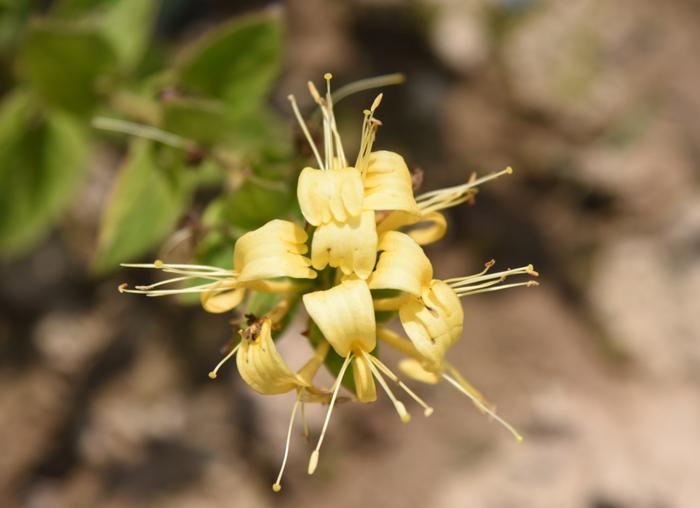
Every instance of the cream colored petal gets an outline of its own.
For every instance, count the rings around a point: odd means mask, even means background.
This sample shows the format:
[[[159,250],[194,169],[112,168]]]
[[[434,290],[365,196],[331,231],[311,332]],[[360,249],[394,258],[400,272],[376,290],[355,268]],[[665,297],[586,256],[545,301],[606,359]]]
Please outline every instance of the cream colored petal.
[[[301,173],[298,180],[297,193],[298,200],[302,213],[308,223],[317,226],[334,220],[342,222],[358,215],[362,211],[363,189],[361,173],[353,167],[322,170],[306,167]]]
[[[344,223],[332,222],[319,226],[314,233],[311,249],[311,258],[312,266],[317,270],[321,270],[328,265],[340,268],[344,274],[349,275],[354,273],[362,279],[367,279],[374,268],[377,252],[377,236],[373,211],[364,211],[358,216]]]
[[[400,320],[406,333],[420,354],[437,369],[441,369],[444,355],[449,347],[461,336],[463,325],[463,312],[460,300],[453,290],[444,281],[432,280],[430,287],[423,291],[421,299],[415,298],[409,298],[399,309]]]
[[[444,215],[439,212],[432,212],[422,215],[409,213],[402,211],[397,211],[391,213],[380,222],[377,226],[377,230],[379,235],[385,232],[393,230],[397,230],[404,227],[415,226],[406,232],[410,236],[420,245],[427,245],[435,242],[441,239],[445,234],[447,230],[447,221]]]
[[[238,305],[243,299],[245,295],[245,288],[237,287],[236,281],[220,281],[209,290],[200,294],[200,301],[203,308],[207,311],[213,313],[222,313],[230,311]]]
[[[404,291],[419,297],[425,287],[429,286],[433,273],[431,263],[421,247],[409,236],[397,231],[388,231],[379,238],[378,249],[381,253],[375,270],[368,281],[369,289],[392,289]]]
[[[374,402],[377,398],[376,387],[372,373],[367,358],[363,356],[357,356],[352,363],[353,377],[355,385],[355,389],[357,400],[364,403]]]
[[[417,381],[428,384],[438,384],[441,380],[441,376],[438,374],[427,370],[422,366],[420,362],[412,358],[404,358],[399,363],[399,369],[410,378]]]
[[[234,270],[239,273],[238,280],[242,282],[279,277],[306,278],[315,278],[316,274],[310,267],[310,260],[304,256],[308,249],[305,243],[308,237],[302,228],[293,222],[281,220],[272,220],[261,227],[245,234],[237,240],[234,250]]]
[[[413,184],[411,175],[403,158],[397,153],[386,151],[378,151],[370,154],[364,180],[364,200],[363,205],[364,209],[381,210],[400,210],[417,213],[418,209],[413,193]]]
[[[359,349],[370,353],[376,347],[376,330],[374,313],[370,291],[364,281],[346,281],[328,290],[312,292],[304,295],[303,301],[309,315],[319,328],[326,339],[340,356],[345,357],[354,349]]]
[[[413,238],[419,245],[427,245],[435,242],[441,239],[445,234],[447,230],[447,221],[444,215],[439,212],[430,212],[422,217],[407,234]]]
[[[269,319],[264,319],[248,328],[242,334],[241,345],[236,358],[237,365],[240,375],[249,386],[261,394],[275,394],[284,393],[301,386],[307,386],[306,382],[301,378],[293,373],[277,351],[271,335],[271,323]]]

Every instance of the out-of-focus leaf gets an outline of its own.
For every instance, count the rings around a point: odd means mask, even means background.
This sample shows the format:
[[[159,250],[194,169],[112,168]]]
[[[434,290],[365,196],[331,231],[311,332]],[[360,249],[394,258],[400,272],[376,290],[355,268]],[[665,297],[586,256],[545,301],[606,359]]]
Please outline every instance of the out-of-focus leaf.
[[[261,100],[268,94],[280,68],[282,48],[282,22],[280,14],[277,10],[271,10],[261,14],[252,15],[229,22],[210,32],[194,46],[179,67],[179,84],[185,89],[205,95],[222,99],[232,108],[237,111],[255,109]]]
[[[102,219],[98,249],[94,267],[99,273],[114,268],[120,263],[134,260],[159,244],[173,229],[190,197],[189,184],[182,173],[168,173],[158,166],[157,149],[152,143],[139,140],[132,144],[128,158],[117,177],[110,199]]]
[[[20,59],[20,73],[27,80],[38,95],[48,103],[78,114],[88,113],[97,102],[99,81],[107,77],[112,71],[116,62],[114,52],[105,38],[94,29],[47,21],[36,21],[30,26]]]
[[[115,51],[122,68],[129,70],[139,63],[148,44],[157,12],[160,5],[160,0],[118,0],[110,6],[101,22],[105,34]]]
[[[31,105],[31,100],[26,94],[17,92],[6,97],[0,108],[0,250],[5,256],[16,255],[27,249],[46,232],[73,195],[80,182],[85,170],[86,136],[81,126],[66,114],[56,111],[43,115],[38,114]]]
[[[284,182],[270,182],[249,178],[237,189],[227,196],[225,216],[230,223],[238,227],[248,230],[256,229],[270,220],[283,216],[290,208],[292,201],[292,195],[289,185]]]
[[[163,118],[162,123],[165,130],[206,145],[214,144],[231,137],[236,123],[228,113],[226,106],[223,102],[197,99],[178,98],[169,101],[163,105]]]

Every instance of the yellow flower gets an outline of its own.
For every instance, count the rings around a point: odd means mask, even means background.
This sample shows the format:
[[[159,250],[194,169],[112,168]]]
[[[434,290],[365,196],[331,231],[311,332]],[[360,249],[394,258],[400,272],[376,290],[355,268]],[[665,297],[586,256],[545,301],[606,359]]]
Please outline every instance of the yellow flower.
[[[377,242],[375,211],[399,210],[414,214],[420,212],[413,197],[411,176],[402,157],[395,153],[386,151],[372,152],[372,146],[379,122],[373,115],[382,100],[379,95],[370,109],[365,111],[360,149],[354,167],[349,166],[335,122],[329,83],[326,97],[322,98],[314,86],[309,82],[310,92],[321,108],[324,124],[324,157],[323,161],[291,95],[290,100],[302,128],[316,156],[319,168],[304,167],[298,179],[297,195],[301,211],[307,222],[316,227],[311,246],[311,259],[315,269],[320,270],[328,266],[341,268],[345,275],[355,274],[365,280],[371,272],[376,262]],[[325,77],[330,84],[330,74]]]
[[[303,279],[314,279],[318,274],[310,268],[311,262],[305,255],[308,250],[306,243],[308,236],[301,227],[291,222],[282,220],[272,220],[259,228],[242,235],[235,244],[233,256],[233,270],[203,265],[172,264],[159,261],[149,264],[122,264],[127,267],[155,268],[178,276],[150,285],[137,286],[132,290],[123,285],[119,287],[121,292],[144,294],[148,296],[160,296],[189,293],[200,293],[202,306],[209,312],[217,313],[226,312],[237,306],[244,298],[246,288],[272,292],[285,292],[291,290],[290,284],[276,279],[284,277]],[[187,287],[162,289],[170,285],[193,280],[205,280],[205,283]]]
[[[294,373],[288,366],[277,350],[272,337],[272,320],[268,317],[257,319],[250,316],[247,327],[239,331],[241,342],[227,354],[209,375],[213,379],[217,377],[217,372],[227,360],[236,354],[236,363],[240,376],[252,389],[261,394],[268,395],[280,394],[295,390],[297,394],[291,413],[287,433],[283,458],[278,476],[272,487],[275,492],[281,491],[281,481],[287,460],[293,427],[297,410],[301,406],[305,433],[308,434],[304,411],[304,404],[309,402],[328,403],[330,399],[330,394],[312,384],[313,378],[323,362],[329,349],[328,343],[321,343],[316,349],[313,356],[298,373]]]
[[[396,398],[384,379],[382,373],[398,384],[417,402],[423,407],[427,417],[433,410],[402,382],[398,378],[390,369],[371,353],[376,348],[376,328],[372,298],[366,283],[361,280],[346,280],[331,289],[304,294],[303,301],[308,313],[337,354],[345,359],[333,388],[333,395],[320,438],[309,462],[309,474],[313,474],[318,462],[319,452],[332,412],[334,401],[348,366],[353,361],[356,378],[356,394],[359,401],[368,402],[375,400],[376,390],[373,377],[378,381],[392,402],[402,421],[408,422],[410,417],[403,404]]]

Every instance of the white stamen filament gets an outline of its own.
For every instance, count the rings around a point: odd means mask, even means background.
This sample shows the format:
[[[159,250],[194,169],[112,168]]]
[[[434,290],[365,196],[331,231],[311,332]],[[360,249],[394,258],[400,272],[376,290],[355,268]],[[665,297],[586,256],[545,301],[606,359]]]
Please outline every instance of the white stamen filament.
[[[320,169],[325,169],[324,165],[314,141],[299,110],[298,106],[295,99],[293,95],[289,95],[288,98],[292,106],[293,111],[298,122],[315,156]]]
[[[434,410],[404,383],[400,379],[397,375],[393,372],[379,359],[372,355],[368,355],[370,361],[374,363],[384,374],[397,384],[417,403],[424,408],[424,415],[427,417],[431,415]]]
[[[121,293],[144,294],[151,297],[164,296],[179,294],[199,293],[208,291],[219,292],[231,290],[231,286],[218,288],[214,287],[222,281],[230,280],[234,281],[238,274],[234,271],[211,266],[203,265],[171,264],[157,260],[153,263],[121,264],[122,267],[158,269],[166,273],[173,273],[181,276],[171,278],[148,285],[139,285],[130,290],[126,284],[119,285],[119,289]],[[204,284],[176,289],[154,289],[162,286],[190,280],[196,280],[201,279],[212,281]]]
[[[290,418],[287,434],[283,458],[280,470],[277,478],[275,482],[272,486],[272,490],[278,493],[281,489],[281,481],[288,458],[290,443],[296,412],[300,404],[300,400],[303,388],[297,392],[296,400],[293,406]]]
[[[330,419],[339,390],[345,373],[352,359],[352,352],[346,358],[339,372],[333,391],[331,400],[317,445],[310,457],[308,468],[308,474],[310,475],[314,473],[317,467],[319,458],[320,448],[322,444]]]
[[[241,343],[240,343],[234,347],[216,366],[213,370],[209,372],[208,377],[211,379],[216,379],[219,371],[222,366],[231,358],[235,355],[240,347]]]
[[[467,397],[483,412],[487,414],[507,429],[515,438],[519,442],[523,442],[523,437],[508,423],[500,417],[480,400],[462,386],[453,378],[447,374],[443,373],[442,376],[445,379]]]
[[[476,187],[484,183],[502,176],[513,172],[512,168],[509,167],[499,172],[493,173],[477,179],[471,179],[464,184],[447,188],[427,192],[416,197],[416,201],[423,214],[425,214],[458,205],[469,200]]]
[[[362,353],[366,360],[374,376],[380,384],[393,404],[402,422],[407,423],[410,421],[410,416],[402,402],[397,399],[371,360],[371,355],[363,351]]]
[[[457,295],[460,297],[483,293],[502,290],[517,287],[534,287],[539,285],[538,281],[530,280],[530,281],[519,283],[508,284],[497,286],[494,284],[488,284],[488,286],[495,286],[493,287],[486,287],[482,289],[467,287],[456,290]]]

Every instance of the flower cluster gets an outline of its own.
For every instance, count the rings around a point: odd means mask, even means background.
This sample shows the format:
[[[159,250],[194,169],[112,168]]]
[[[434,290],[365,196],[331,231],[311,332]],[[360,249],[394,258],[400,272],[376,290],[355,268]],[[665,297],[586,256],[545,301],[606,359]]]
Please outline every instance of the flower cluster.
[[[174,277],[148,286],[120,287],[122,291],[156,296],[184,293],[200,293],[202,306],[209,312],[227,312],[238,306],[250,291],[279,294],[278,303],[264,316],[247,315],[246,325],[239,331],[240,341],[210,374],[213,379],[224,362],[235,355],[240,378],[261,395],[296,392],[281,469],[272,489],[279,491],[297,409],[310,402],[329,404],[317,446],[310,456],[308,471],[311,475],[317,467],[320,449],[343,381],[351,368],[355,400],[366,404],[377,400],[376,382],[386,394],[404,423],[411,419],[406,408],[391,389],[387,380],[396,384],[429,415],[434,410],[412,390],[375,354],[378,340],[406,355],[398,364],[401,372],[415,381],[432,384],[445,380],[467,397],[482,411],[505,426],[520,441],[520,435],[496,414],[484,397],[446,360],[446,352],[462,336],[464,319],[460,297],[518,286],[537,285],[533,280],[503,284],[507,277],[515,275],[538,276],[531,265],[492,273],[493,260],[488,262],[481,273],[445,280],[437,279],[422,246],[437,241],[444,235],[448,224],[442,210],[472,200],[479,184],[512,172],[510,168],[478,179],[473,176],[461,185],[414,196],[413,177],[399,153],[372,150],[380,120],[375,117],[382,95],[364,113],[360,149],[353,165],[348,161],[337,129],[330,86],[330,75],[326,75],[327,92],[322,96],[311,82],[308,87],[323,116],[323,155],[316,147],[293,96],[289,96],[294,113],[313,151],[318,167],[305,167],[298,177],[297,196],[306,227],[287,220],[274,220],[240,237],[233,248],[233,269],[161,262],[128,266],[160,269]],[[313,357],[297,372],[293,372],[275,348],[273,332],[300,298],[317,333]],[[314,384],[315,374],[332,353],[343,359],[333,385],[327,389]],[[377,323],[377,314],[398,316],[405,336]]]

